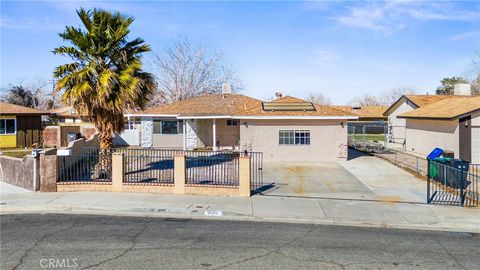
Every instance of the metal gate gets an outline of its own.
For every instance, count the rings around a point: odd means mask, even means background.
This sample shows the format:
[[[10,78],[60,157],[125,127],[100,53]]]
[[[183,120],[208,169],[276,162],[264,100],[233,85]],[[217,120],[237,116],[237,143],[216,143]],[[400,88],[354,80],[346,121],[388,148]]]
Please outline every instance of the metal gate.
[[[248,152],[247,154],[249,155],[251,164],[251,190],[252,195],[258,194],[262,192],[265,188],[265,186],[263,180],[263,153],[261,152]]]
[[[477,167],[479,165],[473,165],[457,166],[440,162],[433,160],[428,160],[427,189],[427,203],[432,204],[443,204],[465,206],[477,206],[480,198],[479,193],[479,177]]]

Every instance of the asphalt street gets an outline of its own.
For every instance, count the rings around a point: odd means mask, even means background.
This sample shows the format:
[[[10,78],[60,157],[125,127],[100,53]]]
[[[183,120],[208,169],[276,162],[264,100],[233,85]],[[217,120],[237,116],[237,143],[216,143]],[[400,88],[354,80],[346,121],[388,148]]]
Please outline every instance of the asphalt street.
[[[276,223],[152,218],[79,215],[35,214],[19,214],[15,215],[1,215],[1,269],[274,269],[449,269],[480,269],[480,238],[479,234],[349,227]]]

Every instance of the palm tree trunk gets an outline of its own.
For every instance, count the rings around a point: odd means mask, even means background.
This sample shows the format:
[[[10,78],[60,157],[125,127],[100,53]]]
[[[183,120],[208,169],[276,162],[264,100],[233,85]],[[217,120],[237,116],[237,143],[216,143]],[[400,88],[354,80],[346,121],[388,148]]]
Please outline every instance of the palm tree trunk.
[[[99,135],[99,143],[100,147],[99,152],[99,160],[100,160],[98,168],[98,177],[102,179],[107,179],[111,178],[112,164],[112,156],[113,138],[110,132],[101,131]]]

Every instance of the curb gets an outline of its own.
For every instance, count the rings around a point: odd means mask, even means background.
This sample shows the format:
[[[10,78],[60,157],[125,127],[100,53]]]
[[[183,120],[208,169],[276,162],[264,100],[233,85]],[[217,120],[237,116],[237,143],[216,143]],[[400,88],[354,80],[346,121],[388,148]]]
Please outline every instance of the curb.
[[[228,221],[270,222],[301,224],[308,224],[332,226],[364,227],[369,228],[396,229],[432,231],[460,232],[475,233],[480,233],[480,225],[476,225],[452,223],[412,224],[402,223],[381,223],[358,221],[338,220],[328,219],[316,220],[308,219],[261,217],[231,213],[227,213],[221,216],[207,216],[200,213],[195,215],[190,211],[163,211],[159,212],[158,209],[150,208],[118,209],[93,208],[71,207],[52,207],[48,208],[36,207],[0,207],[0,215],[17,214],[71,214],[82,215],[80,214],[115,216],[142,217],[169,218],[184,219]]]

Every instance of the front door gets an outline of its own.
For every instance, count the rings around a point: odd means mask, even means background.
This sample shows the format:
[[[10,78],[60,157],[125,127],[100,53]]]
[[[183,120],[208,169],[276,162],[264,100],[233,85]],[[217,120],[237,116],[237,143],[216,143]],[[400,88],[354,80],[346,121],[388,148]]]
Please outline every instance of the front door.
[[[472,146],[471,133],[472,135],[471,128],[471,116],[467,116],[467,117],[460,118],[459,123],[459,152],[460,150],[459,156],[461,159],[472,162],[471,161],[471,154]]]

